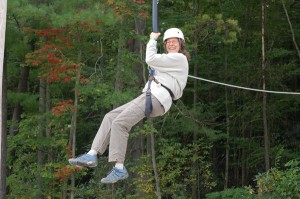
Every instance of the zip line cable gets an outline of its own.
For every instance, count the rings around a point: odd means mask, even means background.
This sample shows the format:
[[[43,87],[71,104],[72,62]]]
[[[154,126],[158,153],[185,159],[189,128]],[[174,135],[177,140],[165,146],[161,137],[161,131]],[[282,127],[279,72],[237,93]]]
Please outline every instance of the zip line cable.
[[[298,92],[289,92],[275,91],[267,90],[257,89],[245,87],[233,85],[219,82],[206,79],[198,77],[192,76],[193,75],[188,75],[189,77],[199,80],[216,84],[230,87],[241,89],[253,91],[260,92],[270,93],[277,94],[283,94],[296,95],[300,95],[300,93]]]

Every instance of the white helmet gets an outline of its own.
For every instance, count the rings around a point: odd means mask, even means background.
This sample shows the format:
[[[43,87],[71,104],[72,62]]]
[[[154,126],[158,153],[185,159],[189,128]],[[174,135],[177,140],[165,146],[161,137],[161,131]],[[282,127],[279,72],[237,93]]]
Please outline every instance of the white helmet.
[[[163,41],[165,41],[167,39],[174,37],[179,38],[184,40],[184,36],[181,30],[177,28],[171,28],[167,30],[166,30],[164,34]]]

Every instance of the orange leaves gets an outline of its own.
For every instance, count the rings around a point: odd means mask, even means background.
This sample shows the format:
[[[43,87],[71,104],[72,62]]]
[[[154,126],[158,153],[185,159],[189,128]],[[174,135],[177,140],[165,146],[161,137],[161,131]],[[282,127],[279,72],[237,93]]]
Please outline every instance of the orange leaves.
[[[51,65],[63,62],[61,52],[60,54],[60,49],[61,51],[62,47],[51,43],[45,43],[44,46],[30,54],[27,54],[26,57],[26,63],[28,63],[32,65],[33,66],[38,66],[50,64]]]
[[[57,82],[66,83],[70,83],[75,78],[75,74],[79,66],[71,63],[70,64],[66,63],[65,63],[61,65],[55,65],[49,69],[48,73],[47,73],[40,77],[46,79],[50,83]]]
[[[84,22],[80,24],[80,26],[83,30],[84,29],[89,32],[99,32],[101,31],[97,28],[93,28],[93,26],[91,26],[91,24],[87,22]],[[98,19],[95,23],[98,24],[102,23],[100,22],[102,21]]]
[[[90,79],[81,77],[80,80],[81,83],[86,83],[90,82]]]
[[[142,17],[145,19],[149,17],[149,13],[145,10],[147,10],[147,5],[145,0],[132,0],[129,2],[121,2],[113,0],[106,0],[106,5],[107,5],[112,8],[113,12],[121,17],[121,21],[122,19],[123,21],[126,16],[130,16],[139,15],[137,16]],[[139,10],[138,13],[134,13],[138,10]],[[138,9],[135,8],[138,7]]]
[[[138,15],[138,16],[143,18],[146,19],[149,17],[149,13],[147,12],[140,12]]]
[[[46,40],[48,40],[44,43],[47,44],[55,42],[57,44],[55,45],[59,45],[69,48],[73,47],[72,46],[72,40],[69,39],[68,32],[66,29],[49,29],[39,30],[27,28],[25,31],[29,33],[31,33],[39,37],[41,37],[45,39]]]
[[[112,8],[114,13],[121,16],[121,19],[123,19],[125,15],[127,15],[132,16],[133,14],[132,10],[129,7],[122,3],[118,2],[117,2],[114,0],[107,0],[106,3],[108,6]]]
[[[52,52],[48,54],[47,57],[46,57],[50,65],[52,65],[62,62],[62,61],[59,57],[61,56],[57,56]]]
[[[57,178],[61,181],[64,181],[65,179],[70,177],[73,171],[73,168],[69,167],[68,168],[65,164],[64,167],[63,167],[59,169],[58,168],[55,174],[56,178]]]
[[[68,111],[72,111],[74,110],[73,101],[74,100],[71,99],[63,101],[57,103],[55,107],[54,105],[51,109],[51,111],[53,115],[58,117],[62,115],[64,113]]]
[[[72,174],[74,171],[78,171],[82,169],[82,167],[76,166],[78,167],[74,167],[76,168],[69,166],[65,164],[62,167],[56,170],[55,177],[59,179],[59,181],[63,181],[68,178],[70,178]]]
[[[70,146],[66,146],[65,148],[68,153],[68,158],[72,158],[72,150]]]
[[[59,34],[67,32],[67,30],[63,29],[47,29],[43,30],[32,30],[32,33],[33,31],[36,35],[41,36],[50,37],[55,36]]]
[[[46,45],[42,48],[38,50],[33,53],[26,56],[26,63],[30,64],[33,66],[39,66],[43,68],[42,73],[41,71],[40,77],[41,79],[45,79],[50,83],[58,82],[63,83],[70,83],[74,78],[76,73],[79,66],[78,64],[75,64],[71,62],[66,61],[64,56],[63,55],[60,50],[61,48],[60,46],[56,46],[53,44],[44,44]]]
[[[145,10],[140,12],[139,11],[138,16],[143,18],[146,19],[149,17],[149,12],[148,14],[147,9],[143,8],[140,10]],[[145,5],[145,0],[132,0],[133,2],[137,4],[141,7],[141,6]]]
[[[120,15],[122,18],[126,15],[132,16],[132,12],[130,8],[128,6],[122,5],[117,5],[115,6],[114,7],[114,13]]]
[[[145,0],[133,0],[133,2],[139,4],[140,5],[145,4]]]
[[[115,3],[115,0],[106,0],[106,4],[111,5]]]

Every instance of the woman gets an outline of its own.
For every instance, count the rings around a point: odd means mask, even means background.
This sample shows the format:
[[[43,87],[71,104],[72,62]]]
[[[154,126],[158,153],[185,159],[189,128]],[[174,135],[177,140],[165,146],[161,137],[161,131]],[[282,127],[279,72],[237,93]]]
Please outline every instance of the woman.
[[[69,163],[73,165],[92,167],[97,167],[97,155],[104,153],[109,144],[109,162],[115,162],[115,165],[106,177],[101,180],[102,183],[114,183],[120,180],[126,179],[129,175],[123,163],[124,163],[129,133],[132,127],[145,117],[157,117],[166,113],[170,108],[172,104],[172,100],[176,100],[180,98],[186,85],[188,74],[188,61],[190,58],[188,53],[185,49],[185,43],[184,36],[181,30],[177,28],[172,28],[165,31],[163,40],[166,53],[162,54],[157,54],[157,40],[161,33],[151,33],[150,38],[146,50],[146,63],[150,66],[151,72],[150,78],[155,81],[148,81],[143,90],[142,94],[130,102],[115,109],[106,114],[94,139],[91,149],[88,153],[76,158],[69,159]],[[151,90],[150,101],[146,102],[146,95],[149,96]],[[151,103],[152,107],[150,111],[146,107]]]

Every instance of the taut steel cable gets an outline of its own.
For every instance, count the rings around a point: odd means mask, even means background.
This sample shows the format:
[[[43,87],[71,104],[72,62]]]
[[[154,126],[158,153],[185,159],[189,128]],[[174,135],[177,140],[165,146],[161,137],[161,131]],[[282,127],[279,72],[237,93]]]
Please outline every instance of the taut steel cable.
[[[276,94],[283,94],[296,95],[300,95],[300,93],[298,92],[291,92],[275,91],[259,89],[250,88],[239,86],[223,83],[219,82],[206,79],[197,77],[191,75],[187,75],[190,77],[195,79],[204,81],[212,83],[221,85],[235,88],[247,90],[259,92],[271,93]]]

